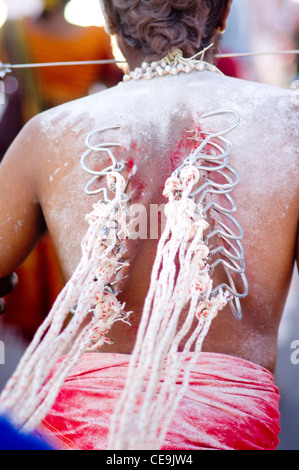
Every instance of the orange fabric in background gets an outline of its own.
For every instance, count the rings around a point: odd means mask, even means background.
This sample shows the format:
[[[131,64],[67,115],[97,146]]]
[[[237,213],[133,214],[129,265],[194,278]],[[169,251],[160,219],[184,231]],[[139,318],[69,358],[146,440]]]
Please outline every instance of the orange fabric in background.
[[[27,50],[31,61],[36,63],[51,62],[94,60],[105,60],[113,58],[111,52],[110,39],[103,28],[95,27],[82,27],[77,35],[69,36],[54,36],[37,28],[32,22],[28,23],[24,23],[24,34],[27,40]],[[40,68],[36,69],[36,78],[42,90],[42,93],[51,106],[52,106],[84,96],[88,94],[91,84],[98,82],[102,82],[109,85],[117,82],[120,77],[120,72],[117,70],[115,65],[84,65],[80,66],[65,66]]]

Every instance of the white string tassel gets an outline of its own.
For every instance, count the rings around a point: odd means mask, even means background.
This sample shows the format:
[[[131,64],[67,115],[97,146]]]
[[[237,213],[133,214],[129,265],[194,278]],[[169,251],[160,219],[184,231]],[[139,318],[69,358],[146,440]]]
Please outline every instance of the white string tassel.
[[[202,207],[195,204],[189,197],[192,187],[199,181],[199,171],[192,165],[185,167],[178,177],[172,177],[167,180],[163,194],[170,199],[166,207],[167,223],[158,245],[157,255],[154,263],[149,291],[145,303],[136,343],[130,363],[126,386],[119,404],[113,416],[109,444],[109,449],[119,450],[138,449],[150,450],[158,449],[162,446],[169,424],[178,405],[187,388],[190,371],[201,349],[203,340],[207,333],[212,320],[227,303],[228,294],[220,290],[216,298],[209,298],[212,287],[207,260],[209,250],[203,241],[204,232],[209,226],[203,217]],[[181,342],[189,333],[189,338],[186,342],[182,352],[178,353]],[[178,389],[175,385],[179,377],[183,373],[183,385]],[[196,329],[191,332],[194,317],[199,320]],[[191,348],[195,343],[195,351],[190,355]],[[187,309],[182,324],[182,312]]]
[[[198,356],[212,320],[231,298],[232,290],[225,283],[213,290],[208,259],[212,254],[204,241],[204,232],[209,228],[205,218],[204,197],[197,206],[192,199],[192,189],[199,180],[199,170],[194,166],[205,143],[218,133],[205,140],[193,155],[193,159],[187,158],[184,163],[166,182],[164,194],[170,200],[166,206],[167,223],[159,242],[156,257],[152,271],[150,287],[145,303],[135,346],[130,363],[126,387],[112,420],[109,444],[110,449],[158,449],[163,445],[168,427],[178,405],[188,386],[190,372]],[[124,192],[127,185],[112,159],[113,167],[107,174],[108,189],[116,194],[111,202],[105,195],[105,200],[94,205],[93,210],[87,217],[89,229],[82,242],[82,258],[71,279],[58,297],[49,315],[38,331],[14,374],[3,391],[0,400],[0,412],[10,416],[16,426],[27,432],[35,429],[48,413],[56,399],[60,388],[69,372],[85,351],[95,351],[108,341],[107,334],[112,324],[117,320],[127,321],[128,314],[123,313],[124,307],[108,289],[117,282],[119,266],[124,264],[124,245],[121,240],[130,237],[126,224],[127,198]],[[58,359],[66,354],[65,358],[50,376]],[[67,324],[69,313],[75,305],[73,319]],[[194,329],[194,319],[199,321]],[[182,380],[182,386],[176,386]]]
[[[36,428],[49,412],[68,373],[79,360],[85,351],[98,349],[106,342],[110,342],[106,335],[115,321],[121,320],[126,321],[128,315],[123,312],[124,305],[121,305],[113,294],[105,292],[105,288],[116,275],[116,269],[119,265],[123,256],[123,248],[119,235],[128,235],[124,224],[123,215],[126,210],[126,203],[123,197],[125,179],[117,172],[110,172],[107,176],[108,187],[116,193],[114,199],[108,203],[100,202],[94,205],[93,210],[87,217],[89,228],[81,244],[82,258],[72,277],[61,292],[48,316],[39,329],[20,362],[14,374],[5,387],[0,398],[0,410],[2,414],[7,414],[15,425],[25,432],[30,432]],[[67,354],[52,377],[51,372],[59,359],[63,354]],[[72,318],[66,326],[69,314],[76,304],[76,307]],[[118,220],[122,219],[122,227],[118,228]]]

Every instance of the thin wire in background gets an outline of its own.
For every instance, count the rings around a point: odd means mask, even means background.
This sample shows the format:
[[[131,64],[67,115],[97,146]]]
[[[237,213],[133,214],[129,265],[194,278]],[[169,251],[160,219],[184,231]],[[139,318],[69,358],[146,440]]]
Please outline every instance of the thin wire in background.
[[[111,59],[109,60],[78,61],[56,62],[47,63],[43,63],[5,64],[0,61],[0,76],[2,79],[5,74],[10,72],[14,69],[37,68],[46,67],[69,66],[95,65],[114,64],[125,64],[126,61]],[[271,55],[294,55],[299,54],[299,50],[288,50],[286,51],[272,51],[256,52],[238,53],[234,53],[216,54],[215,57],[216,59],[225,58],[250,57],[262,56]]]

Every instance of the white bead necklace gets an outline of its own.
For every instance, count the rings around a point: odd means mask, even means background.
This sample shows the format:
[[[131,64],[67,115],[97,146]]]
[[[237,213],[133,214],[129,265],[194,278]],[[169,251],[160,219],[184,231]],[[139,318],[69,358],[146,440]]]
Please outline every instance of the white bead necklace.
[[[136,68],[127,74],[124,75],[123,80],[125,82],[131,80],[138,80],[143,78],[147,79],[151,79],[155,77],[161,77],[167,75],[176,75],[180,73],[190,73],[195,70],[200,72],[206,71],[215,72],[221,74],[223,73],[215,66],[207,62],[203,61],[203,57],[207,49],[208,49],[213,45],[211,45],[191,58],[184,58],[180,49],[175,49],[159,61],[154,61],[150,63],[144,61],[141,66]],[[201,55],[200,60],[195,58],[200,55]]]

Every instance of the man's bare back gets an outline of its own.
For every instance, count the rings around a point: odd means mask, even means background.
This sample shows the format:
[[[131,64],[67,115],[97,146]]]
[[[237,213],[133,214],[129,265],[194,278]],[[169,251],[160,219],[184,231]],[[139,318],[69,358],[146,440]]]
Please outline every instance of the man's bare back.
[[[120,84],[115,88],[51,110],[37,117],[26,126],[9,151],[0,168],[0,279],[13,272],[26,257],[47,226],[53,240],[66,277],[70,277],[80,258],[80,242],[87,228],[85,216],[90,211],[98,196],[87,196],[83,191],[91,176],[81,169],[80,160],[86,149],[85,140],[90,131],[120,125],[119,129],[114,129],[97,134],[98,141],[120,143],[121,147],[115,149],[115,156],[137,169],[129,188],[132,204],[139,204],[146,209],[149,225],[150,208],[166,202],[162,195],[163,186],[167,178],[189,153],[190,149],[186,132],[198,126],[204,130],[219,130],[229,123],[229,117],[214,118],[204,122],[199,118],[203,113],[220,110],[233,110],[240,114],[241,124],[228,136],[234,146],[230,162],[237,170],[242,180],[233,193],[238,209],[236,216],[244,231],[243,241],[246,257],[246,274],[249,284],[249,296],[242,301],[243,320],[237,322],[228,307],[215,319],[204,344],[204,350],[239,356],[261,365],[273,371],[275,366],[277,333],[294,265],[298,218],[298,143],[295,137],[298,112],[288,91],[229,78],[207,72],[195,73]],[[127,353],[132,350],[140,316],[147,290],[157,242],[156,236],[132,240],[128,243],[129,272],[121,287],[120,300],[126,301],[126,309],[134,311],[130,326],[119,322],[114,325],[109,335],[114,341],[114,346],[105,346],[101,351]],[[97,169],[106,168],[110,159],[103,155],[102,159],[88,161]],[[214,278],[215,286],[222,280]]]

